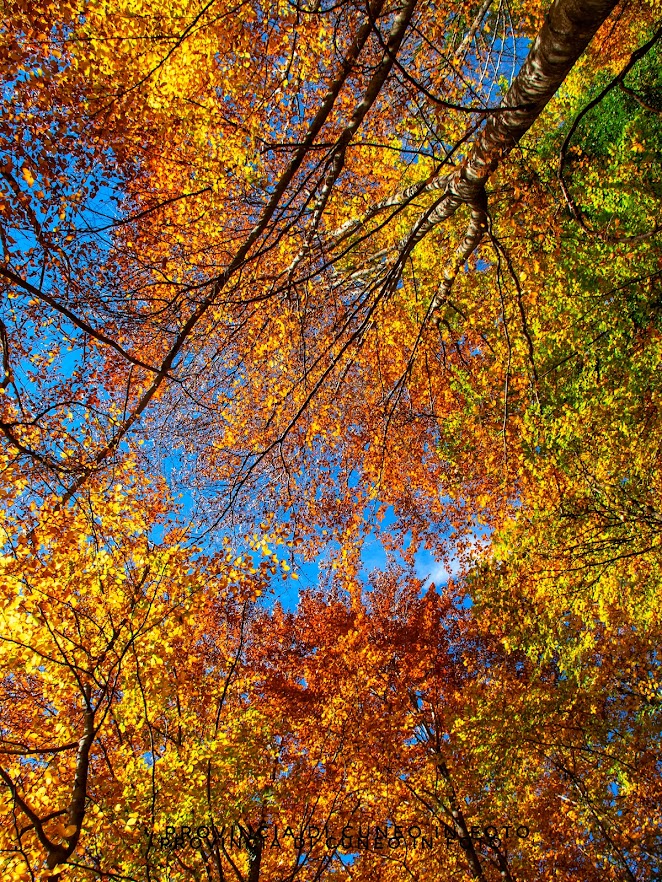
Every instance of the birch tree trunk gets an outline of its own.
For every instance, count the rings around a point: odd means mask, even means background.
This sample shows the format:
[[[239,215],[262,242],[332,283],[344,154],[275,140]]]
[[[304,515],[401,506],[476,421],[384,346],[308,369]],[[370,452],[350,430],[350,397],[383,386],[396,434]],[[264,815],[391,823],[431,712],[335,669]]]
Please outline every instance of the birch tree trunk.
[[[478,246],[487,227],[487,202],[484,188],[489,177],[535,122],[586,48],[597,31],[615,7],[618,0],[555,0],[525,61],[498,109],[488,120],[477,136],[465,160],[447,180],[445,192],[434,210],[416,232],[416,242],[438,223],[450,217],[463,205],[471,206],[472,214],[465,236],[456,253],[453,262],[446,270],[435,305],[439,305],[448,294],[459,269]]]

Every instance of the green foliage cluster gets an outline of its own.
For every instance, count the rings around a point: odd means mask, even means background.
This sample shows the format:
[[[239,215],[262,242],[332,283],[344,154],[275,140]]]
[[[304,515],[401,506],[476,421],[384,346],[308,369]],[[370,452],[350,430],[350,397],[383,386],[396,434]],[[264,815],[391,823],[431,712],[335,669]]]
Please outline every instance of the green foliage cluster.
[[[652,157],[660,169],[660,150],[654,145],[662,143],[662,50],[657,43],[635,66],[624,81],[625,89],[617,87],[608,92],[599,104],[583,118],[579,125],[573,141],[586,155],[605,160],[608,165],[610,159],[630,150],[632,137],[636,136],[641,142],[649,145]],[[598,74],[585,93],[582,103],[587,103],[595,99],[613,79],[604,71]],[[635,93],[655,112],[645,109],[631,92]]]

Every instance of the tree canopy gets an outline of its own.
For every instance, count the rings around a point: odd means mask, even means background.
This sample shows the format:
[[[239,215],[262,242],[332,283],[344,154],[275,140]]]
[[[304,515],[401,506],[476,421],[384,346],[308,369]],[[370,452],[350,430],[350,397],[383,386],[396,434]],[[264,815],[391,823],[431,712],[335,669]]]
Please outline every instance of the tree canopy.
[[[0,489],[0,871],[9,880],[383,880],[655,880],[662,874],[662,813],[660,623],[662,584],[662,20],[657,0],[401,0],[243,0],[239,3],[72,0],[55,4],[17,0],[3,5],[0,102]],[[447,576],[430,580],[420,568],[425,552]],[[386,566],[368,571],[374,543],[384,548]]]

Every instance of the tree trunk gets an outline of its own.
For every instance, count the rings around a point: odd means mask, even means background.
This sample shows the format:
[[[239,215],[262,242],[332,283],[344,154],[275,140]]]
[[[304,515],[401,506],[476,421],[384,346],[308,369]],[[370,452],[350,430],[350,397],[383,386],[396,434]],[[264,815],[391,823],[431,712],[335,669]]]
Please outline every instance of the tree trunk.
[[[477,136],[465,160],[448,179],[445,191],[437,206],[415,233],[417,242],[436,224],[452,216],[461,205],[469,205],[472,210],[472,216],[464,239],[457,251],[452,266],[447,269],[437,297],[437,305],[442,302],[460,268],[478,245],[488,225],[484,187],[489,177],[537,119],[588,45],[595,34],[617,4],[618,0],[554,0],[541,29],[525,61],[500,105],[498,112],[489,117],[484,127]]]

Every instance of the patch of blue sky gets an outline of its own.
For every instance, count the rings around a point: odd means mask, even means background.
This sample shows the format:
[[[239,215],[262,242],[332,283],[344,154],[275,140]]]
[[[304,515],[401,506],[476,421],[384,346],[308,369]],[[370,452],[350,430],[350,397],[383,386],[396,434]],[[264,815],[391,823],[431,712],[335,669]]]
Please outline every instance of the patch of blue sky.
[[[483,69],[483,73],[478,83],[471,84],[474,91],[487,108],[498,105],[505,92],[516,76],[528,53],[531,45],[529,38],[498,37],[496,30],[490,44],[487,61],[481,59],[475,50],[467,54],[464,72],[467,78],[473,80],[477,71]],[[491,69],[490,76],[486,75],[488,65]]]
[[[340,550],[339,542],[329,539],[324,550],[313,560],[306,561],[300,554],[292,553],[290,560],[293,569],[299,580],[280,583],[275,579],[271,587],[273,592],[263,601],[268,606],[277,601],[288,611],[294,611],[298,606],[300,589],[315,590],[321,584],[330,555]],[[404,556],[412,536],[406,534],[403,539],[401,549],[388,550],[380,537],[397,523],[394,507],[388,506],[378,531],[367,532],[361,548],[361,566],[359,577],[365,587],[376,573],[385,571],[390,564],[407,568]],[[462,557],[453,549],[445,561],[438,560],[428,549],[420,548],[414,558],[414,573],[422,582],[422,590],[427,590],[433,583],[437,591],[443,591],[452,579],[456,579],[464,573],[468,562],[467,556]],[[477,527],[472,535],[469,551],[478,555],[489,540],[489,530],[485,527]],[[471,599],[467,596],[462,603],[464,608],[471,606]],[[452,536],[447,529],[446,534],[451,550]],[[366,510],[366,519],[371,514]]]
[[[34,768],[46,769],[50,766],[48,761],[34,756],[19,756],[18,759],[19,765]]]

